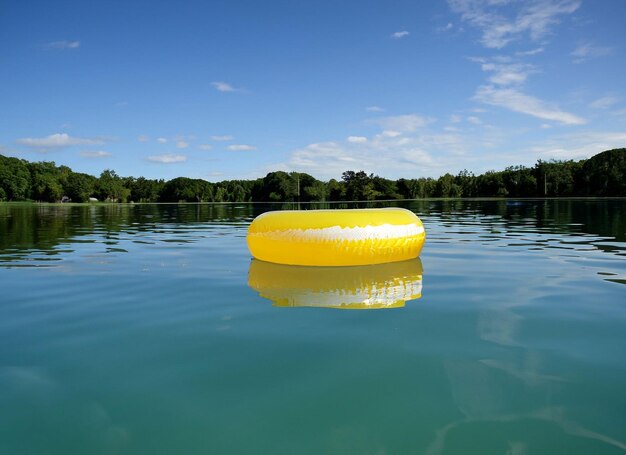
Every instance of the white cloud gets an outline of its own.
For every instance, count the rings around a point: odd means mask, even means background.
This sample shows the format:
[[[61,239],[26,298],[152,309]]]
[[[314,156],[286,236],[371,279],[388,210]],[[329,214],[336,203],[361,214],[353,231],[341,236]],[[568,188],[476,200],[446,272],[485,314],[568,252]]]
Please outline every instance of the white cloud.
[[[250,145],[244,144],[235,144],[227,146],[229,147],[226,148],[231,151],[251,151],[256,150],[256,147]]]
[[[467,119],[468,122],[474,125],[479,125],[483,123],[478,117],[474,116],[468,116]]]
[[[139,135],[137,138],[138,141],[141,142],[147,142],[151,139],[148,136],[144,135]]]
[[[497,131],[483,131],[473,136],[457,134],[457,132],[433,131],[428,127],[412,133],[402,133],[385,130],[369,138],[367,142],[333,141],[313,143],[293,151],[285,163],[277,163],[276,167],[288,171],[292,170],[309,173],[320,179],[340,178],[343,171],[350,170],[362,170],[380,175],[388,178],[438,176],[447,171],[455,172],[464,168],[471,168],[471,164],[479,160],[476,155],[471,155],[472,150],[494,149],[503,143],[498,136],[507,137]]]
[[[63,40],[59,41],[55,41],[44,44],[46,48],[63,50],[68,49],[78,49],[80,46],[80,41],[76,40]]]
[[[620,101],[620,99],[614,96],[606,96],[601,98],[600,98],[590,103],[589,107],[596,109],[606,109],[610,108],[614,105]]]
[[[542,159],[559,159],[563,160],[574,159],[584,159],[606,150],[623,147],[626,142],[626,132],[618,132],[580,131],[580,132],[564,135],[555,136],[543,141],[540,145],[530,147],[529,151]]]
[[[452,114],[451,116],[450,114],[450,122],[453,123],[457,123],[461,122],[462,119],[461,116],[460,116],[456,114]]]
[[[176,147],[180,149],[183,149],[188,147],[190,143],[184,140],[180,140],[176,142]]]
[[[164,144],[168,142],[168,140],[166,138],[160,137],[156,139],[157,142],[161,144]]]
[[[230,141],[234,139],[234,137],[230,135],[215,135],[210,137],[210,139],[214,141]]]
[[[445,32],[450,30],[454,28],[454,26],[452,22],[448,22],[445,26],[438,27],[437,30],[437,31],[441,32]]]
[[[229,83],[221,81],[215,81],[217,82],[212,82],[211,85],[217,90],[221,92],[233,92],[240,91],[240,89],[234,87]]]
[[[482,31],[482,44],[488,48],[502,48],[512,41],[518,39],[527,34],[533,42],[540,40],[549,33],[553,25],[558,24],[560,16],[572,14],[581,6],[581,0],[540,0],[517,2],[485,0],[447,0],[453,12],[460,14],[462,19]],[[512,8],[515,3],[520,8]]]
[[[349,136],[347,139],[348,142],[353,143],[365,143],[368,141],[367,137],[359,136]]]
[[[153,155],[148,157],[147,160],[153,162],[165,164],[169,164],[174,163],[183,162],[187,161],[187,156],[179,154],[163,154],[159,155]]]
[[[55,148],[62,148],[77,145],[101,145],[106,142],[104,139],[96,138],[85,138],[73,137],[65,133],[57,133],[41,138],[21,138],[16,140],[16,143],[29,147],[44,149]]]
[[[626,116],[626,109],[621,109],[611,112],[612,115],[619,116]]]
[[[415,114],[407,114],[409,115],[391,116],[373,120],[373,122],[383,127],[384,129],[402,132],[412,132],[418,129],[426,126],[435,120],[432,118],[426,117]]]
[[[509,62],[505,63],[501,63],[493,61],[488,61],[484,60],[480,67],[483,71],[493,73],[489,80],[491,83],[499,85],[519,85],[525,82],[529,74],[536,72],[533,66],[528,64],[516,63]]]
[[[392,138],[397,137],[402,135],[402,133],[398,131],[390,130],[385,130],[380,134],[384,137],[387,137]]]
[[[399,32],[395,32],[390,36],[394,39],[401,39],[406,37],[409,36],[410,32],[406,31],[397,31]]]
[[[212,149],[214,147],[210,144],[199,144],[197,148],[201,150],[207,151]]]
[[[589,43],[583,43],[578,46],[570,55],[576,58],[572,61],[575,63],[582,63],[590,59],[601,57],[610,54],[611,49],[607,47],[596,47]]]
[[[103,158],[111,156],[111,153],[104,151],[82,151],[78,154],[83,157],[92,158]]]
[[[581,120],[557,109],[542,111],[549,105],[531,97],[521,99],[528,104],[525,108],[539,110],[533,114],[550,117],[549,123],[538,123],[535,132],[539,138],[534,143],[527,140],[530,130],[525,127],[510,128],[446,129],[450,123],[437,130],[433,125],[411,132],[390,135],[386,129],[369,137],[366,143],[343,141],[316,142],[294,150],[284,163],[275,163],[273,169],[306,172],[320,179],[340,178],[343,171],[350,170],[362,170],[390,178],[438,177],[447,171],[454,174],[465,168],[479,174],[490,169],[502,169],[512,164],[532,165],[538,159],[574,159],[585,158],[601,151],[622,146],[626,143],[626,132],[611,132],[605,133],[586,131],[551,137],[550,123],[577,122]],[[471,122],[465,114],[460,120]]]
[[[372,165],[365,160],[360,161],[350,155],[349,151],[335,142],[312,143],[302,149],[297,150],[292,153],[289,164],[296,169],[301,169],[307,172],[312,172],[315,176],[320,175],[323,177],[336,177],[340,176],[342,172],[350,168],[356,167],[369,167]]]
[[[378,106],[369,106],[364,109],[368,112],[384,112],[385,109],[382,108]]]
[[[295,170],[309,173],[317,178],[326,179],[332,178],[339,179],[342,173],[347,170],[361,170],[392,178],[413,176],[438,175],[446,165],[452,165],[447,153],[463,143],[459,140],[454,140],[451,135],[421,135],[417,137],[391,137],[380,134],[365,143],[353,143],[349,142],[341,143],[334,141],[314,143],[293,151],[287,163],[279,166],[286,170]],[[437,159],[433,159],[433,154],[437,154]]]
[[[487,104],[506,108],[512,111],[527,114],[541,119],[555,121],[567,125],[581,125],[586,123],[586,120],[573,114],[561,110],[555,106],[529,95],[527,95],[516,89],[510,88],[503,89],[492,86],[482,86],[478,88],[474,98],[477,101]]]
[[[522,51],[518,52],[517,51],[515,55],[520,56],[531,56],[536,55],[545,51],[544,47],[540,47],[538,48],[533,49],[526,51]]]

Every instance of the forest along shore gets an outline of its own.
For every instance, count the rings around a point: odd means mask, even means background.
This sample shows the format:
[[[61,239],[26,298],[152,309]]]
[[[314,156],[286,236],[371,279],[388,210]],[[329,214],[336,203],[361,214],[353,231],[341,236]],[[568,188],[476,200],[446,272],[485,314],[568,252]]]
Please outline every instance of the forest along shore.
[[[115,171],[108,169],[102,172],[99,177],[73,171],[67,166],[58,166],[53,162],[30,162],[21,159],[0,155],[0,201],[83,202],[97,201],[118,202],[306,202],[384,200],[395,199],[414,199],[434,197],[573,197],[577,196],[626,197],[626,147],[602,152],[586,160],[548,161],[539,160],[533,167],[512,166],[500,171],[490,171],[477,175],[465,170],[455,175],[448,173],[438,178],[417,178],[392,180],[362,171],[345,171],[339,180],[321,181],[306,173],[276,171],[254,180],[230,180],[215,183],[181,176],[168,181],[141,177],[121,177]]]

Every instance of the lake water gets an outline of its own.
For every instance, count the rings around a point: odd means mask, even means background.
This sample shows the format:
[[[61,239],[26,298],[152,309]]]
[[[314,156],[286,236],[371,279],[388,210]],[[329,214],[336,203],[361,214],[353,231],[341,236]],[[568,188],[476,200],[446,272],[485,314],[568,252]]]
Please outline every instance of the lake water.
[[[0,454],[492,454],[624,454],[626,446],[626,200],[527,200],[519,201],[424,201],[400,203],[420,215],[428,235],[420,260],[386,266],[319,271],[252,262],[245,243],[247,224],[262,211],[290,207],[277,205],[118,205],[75,206],[0,204]],[[376,296],[363,304],[362,295]]]

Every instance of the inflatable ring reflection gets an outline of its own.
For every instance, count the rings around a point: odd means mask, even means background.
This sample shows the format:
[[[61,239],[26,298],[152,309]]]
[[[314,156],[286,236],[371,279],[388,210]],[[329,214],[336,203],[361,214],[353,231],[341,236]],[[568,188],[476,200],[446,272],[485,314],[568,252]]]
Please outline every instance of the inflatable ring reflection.
[[[251,261],[248,278],[248,285],[263,297],[274,302],[274,306],[287,307],[322,307],[344,309],[378,309],[403,307],[406,301],[420,298],[422,290],[422,277],[423,271],[421,262],[419,258],[412,260],[392,263],[364,266],[337,267],[294,266],[271,263],[255,259]]]

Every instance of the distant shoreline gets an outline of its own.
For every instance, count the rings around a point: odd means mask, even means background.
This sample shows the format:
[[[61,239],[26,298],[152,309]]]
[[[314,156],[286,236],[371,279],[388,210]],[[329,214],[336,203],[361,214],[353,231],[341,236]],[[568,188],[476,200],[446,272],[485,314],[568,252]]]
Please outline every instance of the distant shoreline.
[[[214,201],[192,202],[187,201],[171,202],[68,202],[64,203],[60,202],[32,201],[0,201],[0,205],[34,205],[67,207],[78,206],[84,207],[91,206],[95,207],[110,206],[161,205],[231,205],[238,204],[281,205],[309,205],[332,204],[369,204],[426,201],[519,201],[528,202],[533,201],[566,200],[584,200],[588,201],[599,200],[626,200],[626,196],[573,196],[551,197],[486,197],[466,197],[448,198],[436,197],[405,199],[361,200],[325,201],[304,201],[300,202],[286,201],[222,201],[218,202]]]
[[[321,181],[306,173],[277,171],[268,173],[265,177],[252,180],[230,180],[214,183],[199,179],[179,177],[167,181],[147,179],[143,177],[122,177],[112,170],[104,170],[99,177],[74,172],[66,166],[58,166],[53,162],[32,162],[0,155],[0,201],[29,201],[100,204],[105,203],[231,203],[253,202],[274,203],[329,203],[374,202],[437,199],[499,199],[606,197],[626,197],[626,147],[602,152],[587,160],[573,161],[538,161],[534,167],[511,166],[501,171],[488,171],[478,176],[464,169],[455,176],[447,173],[436,179],[424,177],[392,180],[362,171],[344,171],[340,180]]]

